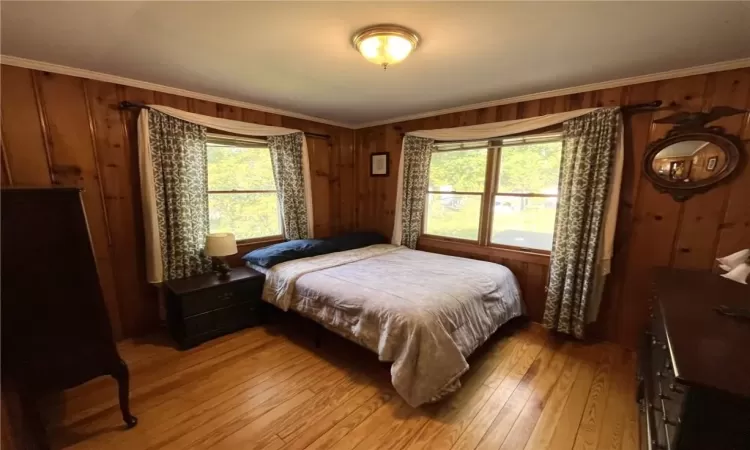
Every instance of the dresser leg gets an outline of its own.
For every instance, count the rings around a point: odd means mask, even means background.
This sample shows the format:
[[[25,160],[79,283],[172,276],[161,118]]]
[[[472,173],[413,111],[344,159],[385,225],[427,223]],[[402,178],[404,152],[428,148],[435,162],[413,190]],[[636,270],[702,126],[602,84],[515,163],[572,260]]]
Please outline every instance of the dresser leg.
[[[112,375],[118,383],[119,402],[123,419],[128,429],[133,428],[137,423],[137,418],[131,414],[129,404],[129,373],[127,365],[124,361],[120,360],[114,374]]]
[[[33,448],[37,450],[50,450],[47,433],[45,427],[38,409],[36,396],[31,394],[28,390],[22,389],[19,393],[20,404],[25,428],[22,439],[24,440],[24,448]]]

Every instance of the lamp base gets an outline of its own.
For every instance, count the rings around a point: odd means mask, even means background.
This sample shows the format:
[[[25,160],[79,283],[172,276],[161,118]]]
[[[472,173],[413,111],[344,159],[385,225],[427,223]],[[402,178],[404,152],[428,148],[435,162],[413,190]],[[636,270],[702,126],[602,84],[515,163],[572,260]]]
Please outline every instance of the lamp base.
[[[226,280],[230,278],[231,269],[223,257],[212,257],[212,270],[217,276],[221,280]]]

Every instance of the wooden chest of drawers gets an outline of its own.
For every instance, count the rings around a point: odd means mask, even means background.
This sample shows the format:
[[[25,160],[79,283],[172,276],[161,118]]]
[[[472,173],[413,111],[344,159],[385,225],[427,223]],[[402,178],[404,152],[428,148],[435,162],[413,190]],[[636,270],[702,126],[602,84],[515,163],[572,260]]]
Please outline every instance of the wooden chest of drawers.
[[[261,297],[265,276],[251,269],[241,267],[232,269],[228,280],[219,280],[213,273],[180,280],[174,280],[167,283],[168,291],[166,300],[168,328],[172,336],[182,348],[188,348],[217,336],[257,324],[260,320]]]
[[[715,274],[686,271],[660,270],[655,275],[653,296],[650,307],[650,323],[644,334],[639,354],[638,378],[639,382],[638,398],[641,408],[642,449],[694,450],[750,449],[750,322],[720,314],[713,309],[720,305],[750,308],[750,288],[724,279]]]

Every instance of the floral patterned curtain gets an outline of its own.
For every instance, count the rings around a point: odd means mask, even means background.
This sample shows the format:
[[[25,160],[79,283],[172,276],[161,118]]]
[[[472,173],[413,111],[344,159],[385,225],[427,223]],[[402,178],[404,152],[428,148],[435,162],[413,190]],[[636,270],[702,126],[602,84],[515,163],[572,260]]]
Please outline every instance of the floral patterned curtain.
[[[268,144],[270,149],[274,174],[282,215],[284,234],[287,239],[303,239],[308,238],[308,227],[307,208],[305,196],[305,185],[303,171],[303,142],[304,136],[302,132],[277,136],[268,136]]]
[[[563,142],[558,202],[550,267],[550,278],[544,316],[544,327],[583,338],[586,319],[587,305],[601,276],[599,260],[604,213],[616,147],[618,126],[621,119],[619,108],[603,108],[583,116],[563,122]]]
[[[203,255],[205,240],[209,230],[207,184],[206,127],[181,120],[157,111],[149,111],[148,129],[154,180],[155,202],[164,278],[168,280],[201,274],[211,271],[210,259]]]
[[[401,214],[402,231],[400,244],[413,249],[416,248],[418,238],[422,231],[422,224],[429,181],[429,171],[431,156],[435,140],[405,135],[403,146],[403,161],[402,165],[403,179]]]

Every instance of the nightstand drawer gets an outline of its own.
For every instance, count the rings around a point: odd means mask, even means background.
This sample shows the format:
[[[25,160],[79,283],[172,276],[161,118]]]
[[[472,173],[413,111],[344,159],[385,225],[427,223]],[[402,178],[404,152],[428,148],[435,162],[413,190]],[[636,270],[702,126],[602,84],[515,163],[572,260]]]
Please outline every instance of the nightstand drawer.
[[[232,269],[228,277],[223,279],[218,278],[213,274],[207,274],[176,280],[172,280],[167,283],[168,290],[166,299],[167,323],[171,335],[181,348],[188,348],[217,336],[235,331],[242,328],[258,324],[260,320],[261,297],[265,278],[263,274],[248,268],[241,267]]]
[[[252,301],[234,305],[197,315],[184,320],[184,334],[182,338],[183,345],[190,346],[199,343],[216,336],[232,332],[248,326],[255,325],[259,322],[258,303]]]
[[[258,280],[250,280],[204,290],[197,291],[183,296],[181,300],[181,317],[186,318],[214,310],[249,301],[260,299],[263,287],[263,279]]]

